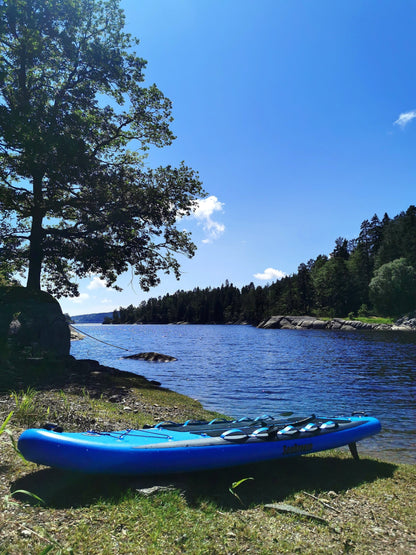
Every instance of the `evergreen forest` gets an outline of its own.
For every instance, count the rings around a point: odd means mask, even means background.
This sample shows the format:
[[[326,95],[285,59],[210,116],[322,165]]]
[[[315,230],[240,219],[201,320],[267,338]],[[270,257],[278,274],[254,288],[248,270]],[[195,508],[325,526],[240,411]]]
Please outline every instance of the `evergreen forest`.
[[[340,237],[336,239],[334,249],[328,256],[324,254],[299,265],[297,273],[262,287],[251,283],[239,289],[227,281],[221,287],[201,289],[197,287],[191,291],[180,290],[172,294],[142,302],[138,307],[130,306],[114,311],[113,318],[107,318],[105,323],[171,323],[184,322],[196,324],[221,324],[246,322],[254,325],[273,315],[310,315],[332,317],[344,317],[365,316],[371,314],[389,317],[398,317],[416,309],[416,206],[412,206],[392,219],[386,213],[381,221],[377,215],[362,222],[358,238],[350,240]]]

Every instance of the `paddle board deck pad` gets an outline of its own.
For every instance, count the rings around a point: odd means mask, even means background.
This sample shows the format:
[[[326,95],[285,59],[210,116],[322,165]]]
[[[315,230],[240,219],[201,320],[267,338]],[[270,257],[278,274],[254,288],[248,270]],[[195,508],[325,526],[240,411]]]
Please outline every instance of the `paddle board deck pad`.
[[[163,422],[155,426],[141,429],[104,432],[92,430],[80,433],[67,433],[51,425],[41,429],[28,429],[21,434],[18,443],[19,450],[27,460],[40,464],[63,469],[90,473],[136,475],[185,472],[213,469],[290,457],[326,450],[350,444],[353,455],[356,442],[379,432],[381,428],[380,422],[375,418],[362,415],[347,417],[317,417],[313,415],[305,417],[279,418],[264,415],[255,419],[245,418],[238,420],[214,420],[210,422],[188,421],[182,424]]]

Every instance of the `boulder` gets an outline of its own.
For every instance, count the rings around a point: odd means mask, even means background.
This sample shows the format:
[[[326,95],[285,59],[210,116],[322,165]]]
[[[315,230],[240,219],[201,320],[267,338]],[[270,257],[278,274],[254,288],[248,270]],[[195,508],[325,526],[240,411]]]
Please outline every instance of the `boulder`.
[[[70,333],[68,325],[57,300],[47,293],[42,291],[34,291],[23,287],[11,286],[0,288],[0,340],[9,357],[10,356],[25,358],[60,357],[68,357],[70,350]]]
[[[416,311],[415,313],[405,316],[399,319],[394,323],[393,328],[393,329],[402,330],[416,330]]]
[[[317,330],[323,329],[327,329],[328,325],[329,324],[325,321],[320,320],[318,319],[314,319],[314,320],[311,327],[313,328],[311,329],[319,329]]]
[[[292,323],[292,319],[289,317],[285,317],[280,320],[280,329],[295,329],[296,327],[297,326]]]
[[[83,340],[86,337],[82,333],[77,330],[70,325],[69,324],[70,332],[70,337],[71,341]]]
[[[178,360],[172,356],[154,352],[144,352],[136,354],[130,355],[122,357],[125,359],[129,359],[142,360],[154,362],[170,362]]]
[[[273,316],[257,325],[259,328],[268,329],[325,329],[327,326],[327,322],[318,319],[312,316],[282,316]]]
[[[343,331],[354,331],[358,329],[358,328],[347,323],[344,323],[340,329]]]
[[[297,326],[303,329],[311,329],[313,326],[313,319],[309,318],[302,318],[298,321]]]
[[[266,320],[262,321],[257,327],[259,328],[266,329],[278,329],[281,327],[280,323],[284,316],[273,316]]]

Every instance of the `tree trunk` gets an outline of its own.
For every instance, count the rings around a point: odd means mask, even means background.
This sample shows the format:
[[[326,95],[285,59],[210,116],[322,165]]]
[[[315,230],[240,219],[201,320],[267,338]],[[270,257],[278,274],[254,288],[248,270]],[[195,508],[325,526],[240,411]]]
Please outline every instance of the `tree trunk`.
[[[34,201],[32,213],[32,222],[30,238],[29,259],[29,267],[27,283],[27,288],[38,290],[41,289],[40,283],[43,254],[42,244],[43,238],[43,230],[42,225],[44,214],[42,190],[42,176],[33,176],[33,197]]]

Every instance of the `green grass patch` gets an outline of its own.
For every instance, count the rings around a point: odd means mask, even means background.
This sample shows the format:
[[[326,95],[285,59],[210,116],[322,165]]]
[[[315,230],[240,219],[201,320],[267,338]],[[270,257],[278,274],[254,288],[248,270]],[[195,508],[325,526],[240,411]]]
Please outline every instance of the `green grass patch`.
[[[352,318],[353,320],[360,321],[365,323],[374,324],[389,324],[389,325],[393,324],[395,320],[392,318],[387,318],[372,316],[367,317],[363,317],[359,316],[361,317],[356,317]]]
[[[11,489],[29,491],[44,501],[44,505],[22,493],[19,505],[3,506],[5,516],[13,517],[13,525],[0,533],[0,549],[10,554],[31,552],[38,553],[49,546],[56,551],[93,554],[128,553],[147,553],[151,554],[182,553],[202,554],[247,552],[252,553],[331,553],[352,550],[356,553],[400,552],[400,545],[410,552],[416,538],[416,528],[414,524],[416,471],[415,467],[391,464],[368,459],[357,462],[340,451],[212,472],[143,478],[137,477],[129,478],[88,476],[49,469],[38,470],[33,464],[11,484]],[[319,522],[312,518],[265,509],[265,504],[282,502],[323,520]],[[151,495],[144,494],[147,488],[157,485],[169,487]],[[229,491],[237,484],[240,500]]]
[[[411,553],[416,548],[416,467],[389,463],[363,457],[357,462],[344,450],[222,470],[165,476],[141,477],[93,476],[42,467],[23,461],[15,452],[9,433],[0,433],[0,553],[10,555],[51,553],[104,554],[168,554],[293,553]],[[126,429],[161,420],[211,419],[218,414],[204,410],[198,401],[139,381],[131,377],[99,375],[88,381],[54,384],[54,389],[28,389],[28,384],[0,397],[0,429],[9,431],[16,441],[29,418],[36,423],[47,415],[68,430],[103,429]],[[311,517],[294,513],[282,513],[265,505],[281,503],[305,512]]]
[[[336,318],[339,318],[343,320],[348,320],[359,321],[364,323],[375,324],[387,324],[391,325],[396,321],[392,318],[386,318],[374,316],[370,316],[366,317],[362,316],[353,317],[347,316],[340,316]],[[334,317],[324,315],[320,315],[315,318],[324,321],[330,321],[334,319]]]

